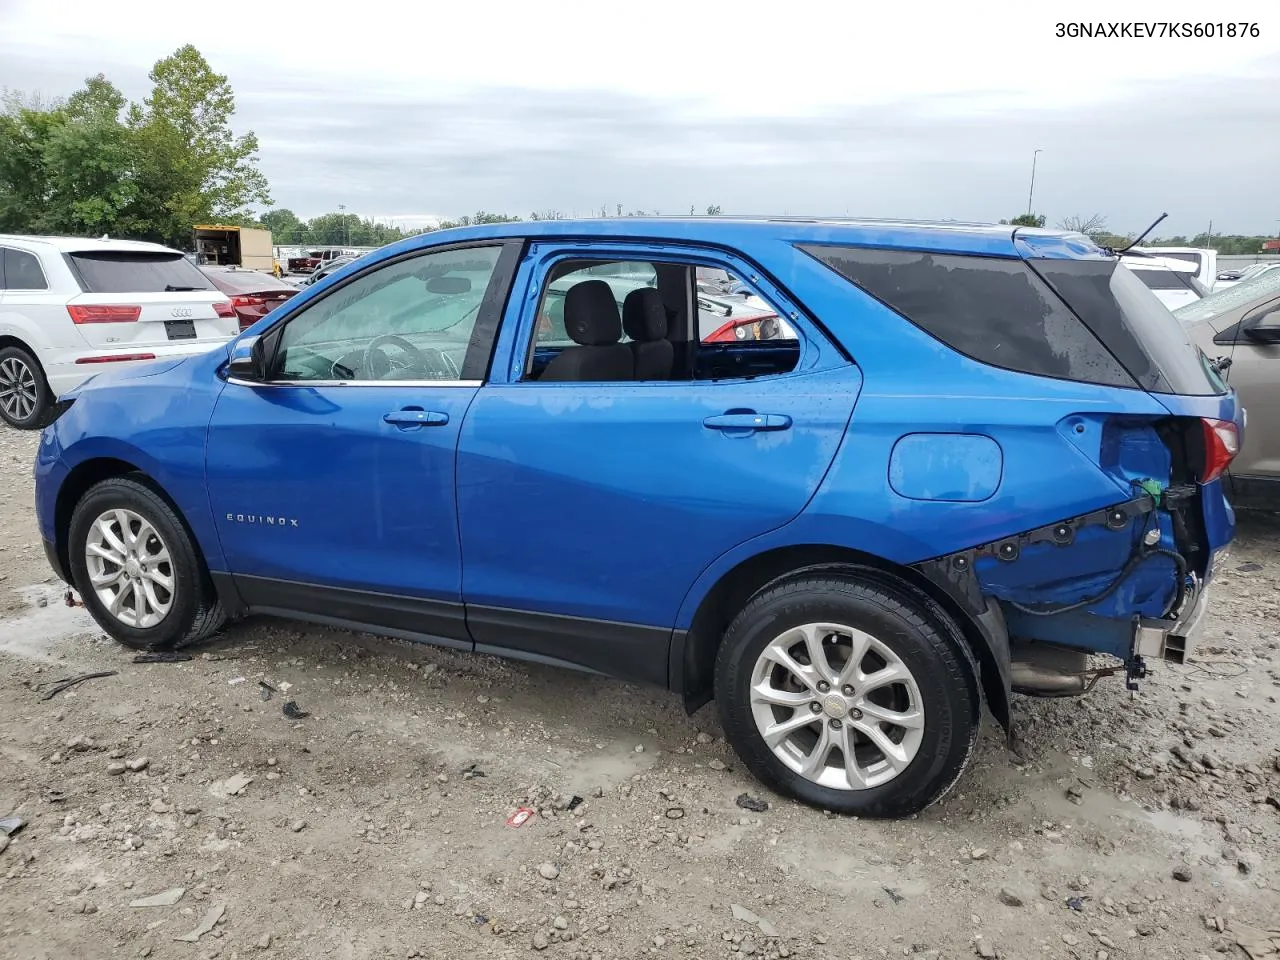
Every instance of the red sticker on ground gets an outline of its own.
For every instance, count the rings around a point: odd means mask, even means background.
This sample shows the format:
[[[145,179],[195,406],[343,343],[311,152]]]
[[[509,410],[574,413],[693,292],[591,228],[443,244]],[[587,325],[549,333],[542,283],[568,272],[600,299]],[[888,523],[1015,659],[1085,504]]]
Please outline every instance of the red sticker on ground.
[[[534,816],[535,810],[525,807],[521,807],[505,821],[509,827],[517,828],[521,826]]]

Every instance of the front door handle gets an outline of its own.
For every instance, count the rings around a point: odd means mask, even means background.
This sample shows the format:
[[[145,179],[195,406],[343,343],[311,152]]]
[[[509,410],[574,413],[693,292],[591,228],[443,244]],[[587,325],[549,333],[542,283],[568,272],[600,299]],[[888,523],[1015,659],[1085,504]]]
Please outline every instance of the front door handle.
[[[776,431],[790,429],[793,420],[787,415],[758,413],[751,411],[745,412],[733,412],[707,417],[703,421],[705,427],[735,434],[763,431]]]
[[[449,417],[447,413],[436,411],[430,411],[419,409],[407,408],[385,414],[383,418],[384,422],[394,425],[401,429],[430,426],[441,426],[449,423]]]

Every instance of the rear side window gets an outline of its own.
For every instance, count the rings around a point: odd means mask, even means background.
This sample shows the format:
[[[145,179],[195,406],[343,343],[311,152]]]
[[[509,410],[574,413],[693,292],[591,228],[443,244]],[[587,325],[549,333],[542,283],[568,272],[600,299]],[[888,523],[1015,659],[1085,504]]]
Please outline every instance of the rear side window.
[[[909,251],[817,246],[802,246],[804,250],[937,339],[970,358],[1005,369],[1042,376],[1130,388],[1137,385],[1117,360],[1022,260]]]
[[[1183,326],[1132,271],[1115,260],[1058,260],[1038,259],[1031,262],[1035,268],[1100,339],[1104,341],[1144,388],[1159,393],[1190,395],[1214,395],[1226,392],[1222,381],[1215,375],[1203,353],[1191,344]]]
[[[4,287],[10,290],[20,291],[33,290],[48,290],[48,284],[38,259],[34,254],[7,248],[2,251]]]
[[[92,293],[155,293],[196,290],[214,290],[213,286],[197,267],[180,254],[120,251],[74,252],[68,256],[80,278],[84,291]]]

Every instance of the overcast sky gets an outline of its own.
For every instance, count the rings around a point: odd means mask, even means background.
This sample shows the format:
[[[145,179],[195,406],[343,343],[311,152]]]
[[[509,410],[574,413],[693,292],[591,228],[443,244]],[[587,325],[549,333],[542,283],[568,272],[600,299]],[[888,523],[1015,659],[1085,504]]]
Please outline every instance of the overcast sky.
[[[255,130],[275,201],[304,217],[335,209],[404,222],[484,210],[522,214],[549,208],[586,216],[604,205],[674,214],[719,203],[726,213],[800,213],[992,220],[1026,211],[1032,152],[1039,147],[1034,206],[1054,223],[1066,215],[1103,213],[1114,230],[1136,231],[1167,210],[1160,234],[1200,232],[1277,233],[1280,228],[1280,4],[1273,0],[1233,0],[1220,15],[1259,23],[1260,38],[1057,39],[1060,20],[1201,20],[1220,9],[1189,1],[948,4],[673,1],[400,3],[398,15],[347,0],[209,7],[173,0],[0,0],[0,85],[57,97],[71,93],[88,75],[103,72],[131,98],[145,97],[151,63],[190,41],[231,81],[238,100],[237,130]]]

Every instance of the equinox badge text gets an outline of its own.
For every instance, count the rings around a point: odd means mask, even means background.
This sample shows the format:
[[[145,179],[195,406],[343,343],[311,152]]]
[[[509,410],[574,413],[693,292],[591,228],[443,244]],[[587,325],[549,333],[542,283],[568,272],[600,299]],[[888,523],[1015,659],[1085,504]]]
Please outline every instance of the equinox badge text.
[[[241,523],[258,524],[293,527],[295,528],[299,526],[297,519],[281,517],[246,514],[240,514],[226,513],[226,520]]]

